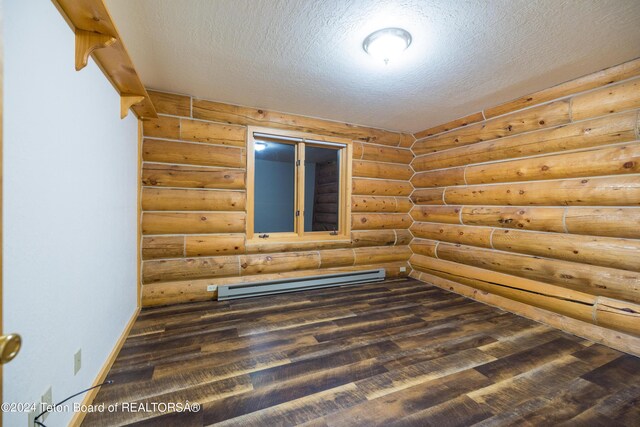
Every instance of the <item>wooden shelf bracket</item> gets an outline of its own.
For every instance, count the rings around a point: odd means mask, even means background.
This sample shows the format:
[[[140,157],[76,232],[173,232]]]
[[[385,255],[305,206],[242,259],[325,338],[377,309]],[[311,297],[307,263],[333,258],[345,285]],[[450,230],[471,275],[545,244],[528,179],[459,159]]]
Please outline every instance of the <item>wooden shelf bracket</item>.
[[[120,113],[121,119],[124,119],[128,114],[130,108],[134,105],[141,103],[146,97],[142,95],[128,95],[122,94],[120,98],[121,103],[120,104],[121,108],[120,109]]]
[[[86,66],[90,55],[121,97],[121,117],[125,118],[130,108],[139,120],[157,118],[157,112],[140,78],[103,0],[51,0],[75,34],[75,66],[78,71]]]
[[[75,67],[76,71],[79,71],[87,65],[89,56],[94,50],[107,47],[115,43],[116,38],[109,35],[77,29],[75,31]]]

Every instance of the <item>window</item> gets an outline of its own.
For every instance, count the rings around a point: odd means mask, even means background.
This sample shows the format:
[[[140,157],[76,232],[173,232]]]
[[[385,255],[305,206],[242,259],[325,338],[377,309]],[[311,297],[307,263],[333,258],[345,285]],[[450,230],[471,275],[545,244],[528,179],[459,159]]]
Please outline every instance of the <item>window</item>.
[[[298,240],[349,239],[350,223],[351,141],[337,138],[329,138],[297,132],[278,131],[250,126],[248,130],[247,171],[247,238],[268,241],[281,240]]]

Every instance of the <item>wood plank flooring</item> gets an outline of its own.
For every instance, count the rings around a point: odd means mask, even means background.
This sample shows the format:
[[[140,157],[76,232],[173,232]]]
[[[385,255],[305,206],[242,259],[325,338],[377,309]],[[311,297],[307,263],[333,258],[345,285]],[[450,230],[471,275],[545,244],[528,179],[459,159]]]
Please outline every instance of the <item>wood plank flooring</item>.
[[[185,304],[142,311],[109,374],[114,383],[102,388],[93,404],[127,404],[137,410],[87,414],[84,426],[130,425],[169,426],[287,426],[294,425],[317,426],[466,426],[541,425],[636,426],[640,424],[640,359],[419,282],[410,279],[233,301]],[[169,412],[153,403],[186,402],[201,404],[199,412]]]

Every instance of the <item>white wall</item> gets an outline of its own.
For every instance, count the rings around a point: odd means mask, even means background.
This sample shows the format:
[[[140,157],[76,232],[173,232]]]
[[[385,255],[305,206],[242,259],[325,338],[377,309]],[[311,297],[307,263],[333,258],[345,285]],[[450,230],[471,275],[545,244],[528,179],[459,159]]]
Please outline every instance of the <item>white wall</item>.
[[[49,386],[53,386],[54,403],[91,385],[136,307],[136,264],[137,122],[131,113],[125,120],[119,120],[119,97],[93,61],[81,72],[74,71],[74,39],[72,31],[49,0],[12,0],[4,3],[5,78],[4,83],[4,272],[4,329],[23,335],[24,346],[19,356],[4,368],[4,400],[10,402],[38,401]],[[27,414],[4,413],[3,418],[5,426],[27,426]],[[47,425],[65,425],[73,414],[52,414],[47,420]],[[82,370],[74,377],[73,355],[82,348]]]

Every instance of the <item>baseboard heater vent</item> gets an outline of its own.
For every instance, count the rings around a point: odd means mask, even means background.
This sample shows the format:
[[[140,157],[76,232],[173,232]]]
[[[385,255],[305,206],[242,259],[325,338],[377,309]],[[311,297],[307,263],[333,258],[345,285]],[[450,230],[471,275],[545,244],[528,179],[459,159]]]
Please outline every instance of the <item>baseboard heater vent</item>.
[[[288,279],[283,279],[245,284],[223,285],[218,287],[218,300],[226,300],[252,297],[298,291],[340,286],[361,284],[365,283],[382,281],[385,277],[385,269],[377,269],[362,271],[322,275]]]

